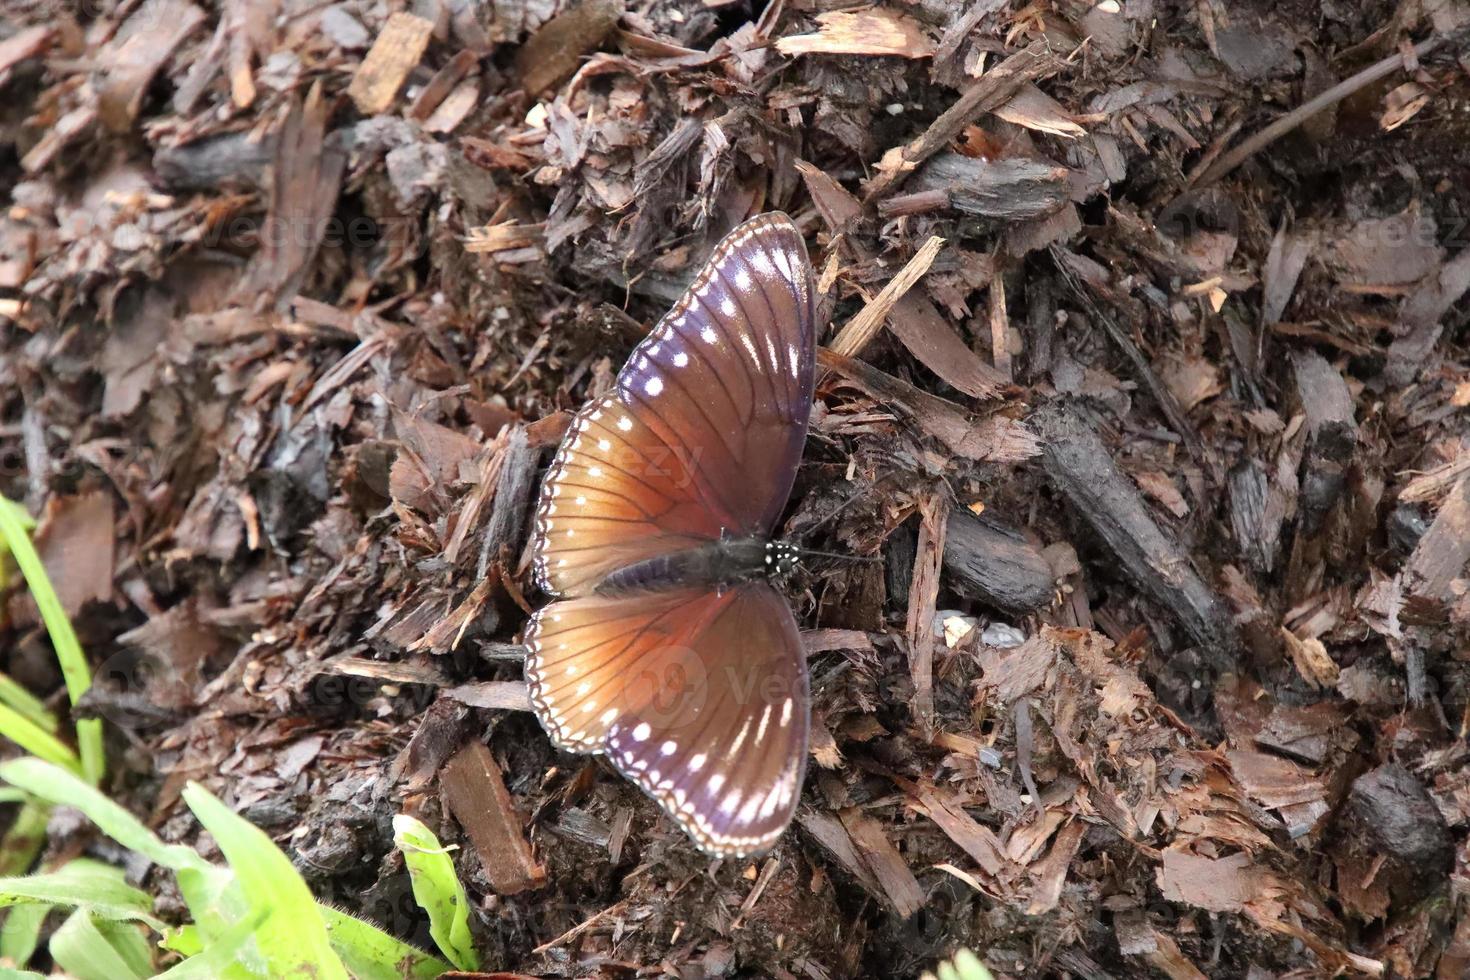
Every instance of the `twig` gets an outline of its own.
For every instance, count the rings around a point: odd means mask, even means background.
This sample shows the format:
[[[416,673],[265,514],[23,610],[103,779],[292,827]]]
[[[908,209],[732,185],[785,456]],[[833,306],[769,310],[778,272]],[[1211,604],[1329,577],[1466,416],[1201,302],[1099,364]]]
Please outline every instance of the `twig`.
[[[1406,52],[1398,51],[1374,64],[1309,100],[1245,140],[1234,149],[1226,153],[1195,180],[1192,189],[1198,190],[1224,177],[1265,147],[1327,108],[1396,71],[1406,63]],[[1413,59],[1421,59],[1447,41],[1462,45],[1470,36],[1470,25],[1446,35],[1434,35],[1411,48]]]

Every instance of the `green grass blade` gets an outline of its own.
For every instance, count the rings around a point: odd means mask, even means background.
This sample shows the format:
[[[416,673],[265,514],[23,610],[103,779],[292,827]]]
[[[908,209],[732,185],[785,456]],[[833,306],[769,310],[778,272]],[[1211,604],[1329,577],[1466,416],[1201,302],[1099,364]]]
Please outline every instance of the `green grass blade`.
[[[71,702],[75,705],[91,685],[91,673],[73,628],[48,577],[44,566],[27,533],[28,516],[23,508],[0,495],[0,537],[11,552],[32,594],[52,642]],[[83,775],[94,784],[99,783],[105,770],[101,721],[88,718],[75,723]]]
[[[348,974],[337,954],[332,949],[321,914],[306,884],[287,857],[266,834],[232,811],[198,783],[190,783],[183,792],[185,801],[215,839],[240,883],[241,891],[252,910],[270,910],[267,918],[255,932],[258,947],[269,965],[271,977],[281,980],[347,980]]]
[[[82,812],[108,836],[127,849],[140,853],[154,862],[176,872],[190,868],[201,872],[220,871],[189,847],[164,843],[136,817],[100,791],[72,773],[37,759],[23,758],[0,763],[0,779],[52,804],[69,806]]]
[[[236,922],[197,953],[183,960],[157,976],[154,980],[217,980],[238,966],[238,959],[256,931],[268,916],[267,910],[259,910]]]
[[[0,980],[47,980],[47,978],[42,974],[31,971],[15,969],[8,967],[0,966]]]
[[[38,726],[53,734],[57,732],[59,727],[57,719],[45,706],[43,702],[8,675],[0,672],[0,704],[8,706],[21,714]],[[0,591],[3,591],[4,583],[0,581]]]
[[[148,894],[126,884],[115,876],[100,873],[91,867],[72,867],[84,862],[75,861],[57,871],[21,877],[0,878],[0,908],[29,903],[40,902],[87,910],[106,918],[140,920],[161,932],[164,925],[152,915],[152,902]]]
[[[0,960],[22,966],[28,963],[39,944],[40,934],[52,906],[40,902],[11,907],[0,924]]]
[[[0,878],[22,875],[30,870],[46,841],[46,826],[49,816],[50,808],[36,801],[31,801],[22,806],[0,843]]]
[[[35,756],[78,774],[82,772],[82,763],[72,749],[53,735],[11,707],[0,705],[0,735],[10,740]]]
[[[48,946],[52,959],[65,973],[80,980],[143,980],[151,971],[146,963],[139,969],[132,957],[113,945],[109,938],[87,912],[79,909],[75,912],[53,933]]]
[[[468,898],[449,853],[425,824],[410,815],[400,814],[393,819],[395,844],[404,855],[416,901],[429,914],[431,935],[442,953],[460,970],[474,972],[479,970],[480,963],[470,931]]]
[[[319,905],[333,947],[353,976],[359,980],[431,980],[453,969],[449,963],[400,940],[370,923],[330,906]]]

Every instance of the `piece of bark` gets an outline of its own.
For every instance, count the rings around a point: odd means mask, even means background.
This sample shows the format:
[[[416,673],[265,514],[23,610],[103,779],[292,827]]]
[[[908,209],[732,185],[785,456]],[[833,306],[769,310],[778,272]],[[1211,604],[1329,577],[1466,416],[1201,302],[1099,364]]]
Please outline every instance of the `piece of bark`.
[[[380,783],[383,794],[402,781],[409,793],[422,792],[458,750],[464,739],[470,715],[461,704],[447,697],[439,697],[430,704],[423,714],[413,735],[395,758],[390,768],[389,777]]]
[[[939,440],[959,456],[976,461],[1015,462],[1034,457],[1040,452],[1040,444],[1025,425],[1001,414],[994,414],[979,420],[972,419],[957,405],[879,370],[858,359],[842,357],[825,348],[818,348],[818,363],[820,367],[838,372],[869,394],[904,412],[927,434]]]
[[[1470,559],[1470,478],[1461,478],[1441,505],[1437,516],[1414,548],[1405,565],[1406,591],[1414,595],[1433,599],[1448,600],[1454,580],[1460,577]]]
[[[386,112],[393,102],[408,76],[421,60],[433,32],[434,23],[411,14],[400,12],[391,15],[350,82],[347,92],[362,115],[371,116]]]
[[[117,33],[97,55],[98,72],[93,84],[97,93],[99,117],[112,132],[125,132],[131,127],[152,79],[178,46],[205,20],[204,12],[187,0],[148,0],[123,23]]]
[[[886,312],[889,329],[920,362],[957,389],[973,397],[985,399],[997,397],[1009,382],[1004,375],[978,357],[950,327],[929,299],[917,291],[905,290]],[[796,165],[828,226],[856,261],[873,262],[874,256],[851,237],[842,233],[862,217],[862,204],[826,173],[799,160]],[[851,322],[842,333],[854,326]]]
[[[0,88],[8,82],[11,69],[24,62],[41,55],[50,47],[55,35],[55,28],[50,25],[35,25],[22,29],[0,41]]]
[[[616,25],[623,12],[622,0],[587,0],[564,11],[540,26],[521,48],[516,57],[516,67],[524,91],[534,98],[574,72],[586,54],[599,46]]]
[[[1356,442],[1356,428],[1352,396],[1342,375],[1315,350],[1293,353],[1292,362],[1297,398],[1305,415],[1308,438],[1303,459],[1303,469],[1300,493],[1301,533],[1315,536],[1346,488],[1348,472]]]
[[[936,490],[919,499],[920,519],[917,550],[909,596],[906,632],[910,673],[914,687],[912,714],[921,731],[927,736],[933,725],[933,664],[934,648],[937,641],[934,626],[941,562],[945,546],[946,528],[950,505],[946,496]]]
[[[251,187],[263,187],[268,168],[275,156],[277,142],[273,136],[254,140],[249,133],[227,133],[159,149],[153,157],[153,171],[165,189],[176,191],[214,189],[231,182],[239,182]]]
[[[959,805],[931,785],[921,784],[914,788],[916,805],[957,845],[969,855],[989,877],[1003,885],[1015,877],[1020,870],[1006,854],[1004,847],[993,831],[976,821]]]
[[[1115,344],[1125,355],[1136,373],[1197,461],[1209,462],[1200,437],[1169,388],[1154,370],[1151,363],[1118,320],[1100,307],[1092,295],[1093,290],[1127,314],[1130,319],[1141,323],[1146,315],[1142,303],[1113,287],[1108,270],[1092,260],[1058,246],[1052,246],[1051,253],[1063,281]]]
[[[893,308],[929,269],[943,244],[943,239],[932,235],[905,265],[861,311],[844,325],[829,345],[834,352],[844,357],[853,357],[861,353],[881,328]]]
[[[517,555],[524,546],[532,498],[537,489],[536,476],[541,451],[530,444],[524,425],[517,424],[508,433],[491,513],[484,536],[476,575],[482,579],[487,575],[490,562],[497,553]]]
[[[487,880],[496,894],[509,895],[545,885],[546,869],[535,859],[522,827],[522,820],[506,787],[500,770],[488,748],[480,741],[472,741],[449,761],[440,774],[440,783],[446,802],[475,848]]]
[[[864,201],[869,203],[889,193],[905,180],[916,167],[935,153],[949,146],[967,126],[982,114],[1003,104],[1025,85],[1058,70],[1063,62],[1046,40],[1040,40],[1011,55],[990,69],[968,89],[918,137],[909,143],[889,150],[880,161],[878,172],[866,185]]]
[[[819,844],[828,851],[840,866],[853,876],[864,890],[879,902],[885,902],[887,897],[882,887],[868,866],[859,856],[854,842],[841,821],[831,814],[812,810],[805,810],[797,815],[797,823]]]
[[[918,191],[944,191],[951,208],[965,214],[1003,221],[1015,221],[1041,218],[1056,212],[1068,201],[1068,169],[1054,163],[1022,157],[1011,157],[994,160],[971,157],[952,152],[934,155],[911,178],[911,188]]]
[[[1455,844],[1441,813],[1421,781],[1405,767],[1392,762],[1362,775],[1354,782],[1336,828],[1337,853],[1371,859],[1379,864],[1376,881],[1389,892],[1395,907],[1405,908],[1442,888],[1455,863]]]
[[[885,834],[882,825],[855,806],[839,811],[838,816],[854,847],[856,854],[880,886],[882,896],[890,907],[902,918],[907,918],[924,905],[924,894],[911,870]]]
[[[1019,535],[999,527],[962,509],[956,509],[949,515],[943,560],[945,570],[951,578],[947,583],[960,594],[1009,610],[1028,612],[1045,607],[1052,601],[1055,590],[1054,578],[1050,566],[1041,552]]]
[[[1030,420],[1044,441],[1043,466],[1050,479],[1118,560],[1122,570],[1139,588],[1171,612],[1194,640],[1213,653],[1227,653],[1236,647],[1235,632],[1224,604],[1192,567],[1188,554],[1156,523],[1136,486],[1118,469],[1106,447],[1087,424],[1066,407],[1052,403],[1034,414]]]
[[[262,244],[235,293],[240,303],[258,311],[275,304],[281,311],[295,294],[327,231],[340,192],[347,155],[326,141],[326,124],[332,110],[319,83],[313,85],[303,104],[293,105],[279,133],[271,174],[268,211],[262,230]]]
[[[855,11],[828,11],[816,14],[819,31],[815,33],[781,37],[774,45],[782,54],[793,57],[805,54],[837,54],[923,58],[934,54],[934,44],[917,21],[895,10],[882,7],[872,7]]]
[[[525,683],[520,681],[490,681],[463,684],[445,691],[444,695],[470,707],[493,710],[532,711],[532,706]]]
[[[106,491],[49,499],[37,534],[36,547],[64,610],[74,620],[88,602],[107,602],[112,598],[115,542],[115,520],[112,494]]]
[[[1266,574],[1272,570],[1279,555],[1281,533],[1287,510],[1287,502],[1281,493],[1273,488],[1264,466],[1256,460],[1247,458],[1240,461],[1228,474],[1228,486],[1231,526],[1240,552],[1253,569]]]
[[[1037,881],[1031,900],[1026,910],[1027,915],[1041,915],[1057,907],[1067,872],[1076,856],[1089,825],[1081,819],[1074,818],[1057,833],[1052,847],[1045,858],[1033,865],[1031,870]]]
[[[428,119],[439,107],[476,63],[479,58],[474,51],[463,49],[441,67],[419,93],[408,113],[410,117],[422,122]]]

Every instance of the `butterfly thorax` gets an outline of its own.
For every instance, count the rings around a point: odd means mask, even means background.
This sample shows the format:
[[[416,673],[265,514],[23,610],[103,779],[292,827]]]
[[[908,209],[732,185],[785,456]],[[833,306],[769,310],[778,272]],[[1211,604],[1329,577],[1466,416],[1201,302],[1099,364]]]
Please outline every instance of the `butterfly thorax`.
[[[627,565],[608,574],[594,590],[597,595],[612,596],[690,586],[724,587],[759,578],[779,579],[791,573],[798,561],[798,549],[784,541],[772,541],[759,536],[724,539],[693,548],[676,551]]]

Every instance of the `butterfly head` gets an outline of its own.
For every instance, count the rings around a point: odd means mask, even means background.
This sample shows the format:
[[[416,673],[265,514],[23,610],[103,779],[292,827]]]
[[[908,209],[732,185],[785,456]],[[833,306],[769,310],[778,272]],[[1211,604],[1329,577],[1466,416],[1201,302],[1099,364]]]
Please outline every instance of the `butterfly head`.
[[[768,577],[776,578],[784,578],[790,575],[798,565],[800,558],[799,550],[795,545],[782,541],[771,541],[766,544],[766,552],[764,560]]]

